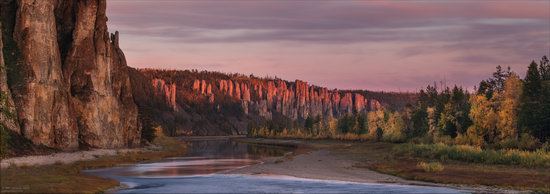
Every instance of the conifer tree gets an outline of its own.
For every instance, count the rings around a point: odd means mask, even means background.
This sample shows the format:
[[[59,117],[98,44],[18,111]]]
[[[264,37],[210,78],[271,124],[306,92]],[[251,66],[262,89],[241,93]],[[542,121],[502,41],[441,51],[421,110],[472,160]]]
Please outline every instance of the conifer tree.
[[[528,70],[524,80],[523,94],[522,97],[521,110],[519,116],[519,122],[522,129],[538,138],[542,137],[541,121],[545,118],[541,109],[542,85],[541,78],[537,63],[534,61],[532,61],[528,68]]]

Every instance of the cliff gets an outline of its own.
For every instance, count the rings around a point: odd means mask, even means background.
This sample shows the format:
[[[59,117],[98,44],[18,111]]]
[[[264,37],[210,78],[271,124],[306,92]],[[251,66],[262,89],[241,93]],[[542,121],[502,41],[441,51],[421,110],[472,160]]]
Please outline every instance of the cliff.
[[[339,118],[347,114],[363,113],[377,109],[395,107],[385,102],[388,98],[371,98],[373,92],[365,91],[344,91],[315,86],[299,80],[293,82],[276,79],[261,78],[236,74],[227,74],[212,72],[206,72],[143,69],[131,71],[132,82],[137,103],[141,112],[175,135],[212,135],[245,134],[249,123],[273,120],[279,123],[299,123],[308,118],[320,117],[325,118]],[[404,96],[404,103],[410,102],[414,97],[405,94],[395,96]]]
[[[0,125],[6,129],[11,130],[15,132],[19,132],[20,130],[19,126],[15,118],[15,105],[13,101],[11,96],[11,92],[8,87],[7,82],[7,75],[6,73],[7,69],[4,62],[3,52],[1,48],[0,51]],[[0,30],[0,48],[4,47],[3,46],[2,36],[2,32]],[[0,26],[1,29],[1,23]]]
[[[134,102],[125,57],[118,45],[118,33],[109,35],[107,29],[106,0],[71,1],[57,0],[21,0],[15,1],[5,0],[1,2],[3,42],[3,56],[7,70],[7,80],[0,74],[1,91],[13,98],[16,123],[16,127],[8,127],[36,144],[66,150],[72,150],[82,147],[113,148],[135,146],[140,143],[140,132],[137,108]]]

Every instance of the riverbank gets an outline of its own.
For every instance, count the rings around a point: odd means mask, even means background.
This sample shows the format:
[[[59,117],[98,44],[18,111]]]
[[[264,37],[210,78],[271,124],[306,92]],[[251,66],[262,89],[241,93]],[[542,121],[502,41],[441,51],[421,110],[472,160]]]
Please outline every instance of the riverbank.
[[[92,160],[102,157],[118,155],[123,154],[127,154],[139,152],[145,152],[158,150],[161,148],[158,146],[150,146],[145,148],[127,149],[98,149],[86,151],[67,152],[63,152],[44,155],[36,155],[17,157],[10,158],[4,159],[0,162],[0,169],[20,167],[28,167],[49,165],[58,164],[69,164],[74,163],[79,161]]]
[[[425,172],[416,165],[422,159],[408,158],[395,158],[391,155],[392,149],[396,144],[376,142],[351,142],[324,140],[302,140],[245,138],[236,140],[248,143],[293,145],[303,148],[300,155],[295,153],[282,159],[278,158],[267,158],[262,165],[256,165],[229,172],[234,173],[257,175],[284,175],[305,178],[373,183],[387,183],[453,187],[453,188],[471,190],[478,192],[501,193],[510,193],[536,191],[548,191],[548,184],[546,180],[550,180],[550,172],[546,169],[531,169],[512,166],[484,165],[464,163],[449,161],[444,163],[445,169],[440,172]]]
[[[68,153],[60,153],[44,156],[31,156],[7,159],[1,162],[8,167],[0,169],[0,193],[101,193],[107,190],[120,186],[118,181],[87,175],[80,172],[84,170],[111,167],[117,165],[132,164],[147,161],[159,160],[164,158],[182,155],[186,150],[185,143],[174,138],[164,137],[159,137],[155,141],[154,145],[145,148],[117,150],[98,150]]]

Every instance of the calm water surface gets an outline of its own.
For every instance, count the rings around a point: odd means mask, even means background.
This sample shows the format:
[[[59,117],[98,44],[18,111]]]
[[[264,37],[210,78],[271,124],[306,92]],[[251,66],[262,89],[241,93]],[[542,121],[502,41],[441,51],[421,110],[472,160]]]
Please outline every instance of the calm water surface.
[[[115,179],[127,185],[126,189],[117,190],[116,193],[466,193],[463,191],[441,187],[412,186],[408,185],[360,183],[351,182],[305,179],[286,176],[262,176],[234,174],[225,174],[231,170],[260,163],[260,158],[272,156],[281,156],[294,149],[286,147],[254,145],[239,143],[226,139],[221,140],[210,140],[188,141],[188,151],[184,156],[165,159],[161,161],[87,171],[86,173]]]

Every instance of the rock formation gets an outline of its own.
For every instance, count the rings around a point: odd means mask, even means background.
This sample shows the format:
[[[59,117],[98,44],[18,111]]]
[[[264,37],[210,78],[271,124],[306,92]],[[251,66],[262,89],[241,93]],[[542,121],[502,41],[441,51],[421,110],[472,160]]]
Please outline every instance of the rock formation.
[[[344,92],[310,85],[306,82],[298,80],[294,82],[289,82],[281,80],[271,80],[265,79],[251,78],[247,80],[220,79],[218,80],[210,80],[198,79],[191,81],[187,87],[191,89],[195,95],[205,98],[210,103],[217,103],[213,97],[214,95],[213,91],[217,91],[219,96],[225,96],[240,104],[244,114],[257,114],[265,118],[269,119],[274,112],[281,114],[292,119],[303,119],[320,115],[324,117],[339,117],[344,115],[367,111],[382,108],[376,100],[371,99],[370,103],[362,94],[350,92]],[[153,81],[154,88],[162,87],[167,88],[161,78],[154,78]],[[169,92],[160,92],[155,91],[155,95],[162,94],[168,99],[170,95]],[[176,106],[174,100],[165,100],[171,107]]]
[[[0,49],[0,124],[7,129],[15,132],[16,133],[20,133],[20,129],[18,123],[17,124],[15,105],[12,99],[11,92],[7,84],[7,77],[6,73],[7,69],[4,62],[4,57],[2,49]],[[2,31],[0,31],[0,48],[3,48]],[[0,28],[1,30],[1,23]]]
[[[178,106],[176,102],[176,98],[177,88],[176,84],[172,83],[173,84],[166,84],[165,80],[159,79],[154,79],[152,80],[153,92],[155,97],[159,97],[175,111],[179,110],[178,109]]]
[[[12,53],[14,60],[8,61],[6,65],[13,70],[8,73],[9,85],[16,106],[20,133],[34,143],[65,150],[72,150],[82,147],[115,148],[139,145],[140,141],[140,131],[137,118],[137,108],[134,102],[128,72],[124,55],[118,46],[118,32],[110,36],[107,30],[106,0],[72,1],[66,0],[20,0],[3,2],[1,9],[3,13],[14,14],[2,18],[3,30],[13,33],[4,35],[4,39],[17,45],[3,48],[4,53]]]

